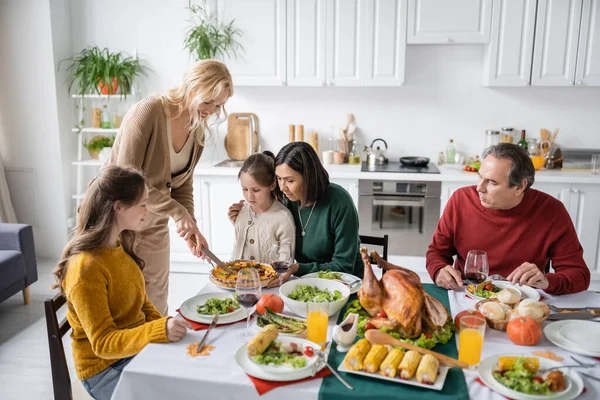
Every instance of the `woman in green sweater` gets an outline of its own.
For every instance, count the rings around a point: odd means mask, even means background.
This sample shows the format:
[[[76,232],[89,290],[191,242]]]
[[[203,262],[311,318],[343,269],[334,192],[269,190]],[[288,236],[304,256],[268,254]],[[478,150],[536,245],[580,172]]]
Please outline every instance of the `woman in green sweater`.
[[[110,399],[125,365],[149,343],[158,343],[179,341],[191,327],[186,321],[163,316],[149,300],[146,294],[143,273],[144,261],[133,252],[135,234],[143,225],[148,197],[148,188],[144,176],[135,169],[108,165],[90,184],[79,211],[78,222],[72,238],[65,247],[60,260],[54,271],[57,281],[54,287],[66,296],[68,308],[67,318],[72,328],[72,350],[77,375],[87,392],[95,399]]]
[[[338,185],[330,182],[328,174],[322,165],[317,154],[309,144],[304,142],[293,142],[283,147],[275,157],[276,175],[279,186],[284,195],[284,203],[292,213],[296,227],[296,237],[295,256],[297,263],[292,265],[282,278],[286,281],[291,274],[300,275],[323,270],[344,272],[363,277],[363,263],[359,251],[360,250],[358,214],[351,197],[347,191]],[[231,206],[229,210],[229,218],[235,220],[240,208],[239,203]]]

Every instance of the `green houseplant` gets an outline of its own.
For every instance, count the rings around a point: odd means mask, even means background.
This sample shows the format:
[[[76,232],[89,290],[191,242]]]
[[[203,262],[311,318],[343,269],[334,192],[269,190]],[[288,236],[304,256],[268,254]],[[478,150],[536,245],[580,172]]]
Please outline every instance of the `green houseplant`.
[[[97,93],[111,95],[117,93],[118,88],[120,88],[120,94],[125,97],[130,93],[133,81],[137,77],[141,75],[146,75],[147,69],[138,59],[127,55],[121,52],[116,53],[110,52],[108,48],[101,49],[96,46],[84,49],[79,53],[60,62],[71,62],[67,70],[70,76],[67,80],[69,93],[75,87],[76,93],[82,95]]]
[[[93,137],[88,141],[83,141],[83,146],[86,147],[90,155],[93,159],[97,159],[100,152],[103,148],[108,147],[112,147],[114,143],[115,136],[110,137],[97,135]]]
[[[237,40],[241,35],[241,31],[234,26],[234,19],[227,24],[219,22],[215,13],[208,13],[204,7],[197,5],[192,5],[190,2],[188,7],[192,14],[192,26],[188,29],[184,42],[184,48],[187,49],[191,57],[195,60],[213,59],[217,57],[227,57],[237,56],[237,52],[243,49],[241,45]]]

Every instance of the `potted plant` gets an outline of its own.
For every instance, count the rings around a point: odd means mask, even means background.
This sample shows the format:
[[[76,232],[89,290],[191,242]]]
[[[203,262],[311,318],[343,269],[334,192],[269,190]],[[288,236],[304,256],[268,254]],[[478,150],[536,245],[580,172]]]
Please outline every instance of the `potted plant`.
[[[141,75],[146,75],[147,69],[138,59],[127,55],[122,52],[114,53],[110,52],[108,48],[101,49],[96,46],[84,49],[79,53],[60,62],[59,66],[64,62],[71,62],[67,70],[70,75],[67,80],[69,93],[74,86],[77,94],[84,95],[94,93],[112,95],[117,93],[118,88],[120,88],[120,94],[125,97],[131,92],[132,84],[135,78]]]
[[[92,159],[97,159],[100,152],[106,147],[112,147],[114,142],[115,136],[110,137],[98,135],[93,137],[88,141],[84,141],[83,144],[87,149]]]
[[[236,39],[241,36],[241,31],[234,26],[234,19],[227,24],[219,22],[215,13],[208,13],[204,7],[197,5],[192,5],[190,0],[188,7],[192,14],[192,25],[187,32],[184,42],[184,48],[187,49],[191,57],[195,60],[214,59],[218,57],[233,56],[237,56],[238,50],[243,50],[242,46]]]

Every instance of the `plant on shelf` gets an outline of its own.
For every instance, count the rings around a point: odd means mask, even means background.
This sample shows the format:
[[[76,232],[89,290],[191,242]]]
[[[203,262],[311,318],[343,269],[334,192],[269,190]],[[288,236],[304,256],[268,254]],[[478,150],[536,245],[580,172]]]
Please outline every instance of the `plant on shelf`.
[[[115,95],[119,89],[119,94],[126,98],[127,94],[131,92],[133,82],[136,77],[147,74],[147,69],[141,61],[122,52],[114,53],[110,52],[108,48],[100,49],[97,45],[83,50],[77,54],[60,62],[59,67],[64,62],[71,62],[67,70],[69,76],[67,80],[69,93],[74,87],[77,94],[84,96],[88,94],[98,94]]]
[[[217,57],[237,57],[238,50],[243,50],[242,46],[236,39],[241,36],[241,31],[234,26],[234,19],[226,24],[218,21],[216,14],[207,12],[204,6],[197,5],[193,5],[190,0],[188,7],[192,14],[192,25],[187,32],[184,42],[184,48],[187,49],[191,57],[195,60],[213,59]]]
[[[86,147],[92,159],[98,159],[98,156],[101,150],[106,147],[112,147],[114,142],[115,136],[110,137],[97,135],[93,137],[88,141],[83,141],[83,146]]]

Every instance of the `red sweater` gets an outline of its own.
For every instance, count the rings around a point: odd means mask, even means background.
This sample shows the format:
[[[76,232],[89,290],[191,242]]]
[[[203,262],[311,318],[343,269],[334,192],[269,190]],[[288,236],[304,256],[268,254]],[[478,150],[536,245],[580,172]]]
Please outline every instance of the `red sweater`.
[[[545,291],[550,294],[566,294],[587,290],[590,282],[590,272],[583,258],[583,250],[568,212],[560,201],[542,192],[532,189],[528,189],[519,205],[509,210],[500,210],[488,209],[482,206],[475,185],[457,190],[451,197],[438,224],[426,256],[427,270],[434,281],[438,271],[447,265],[453,265],[453,255],[457,257],[454,266],[462,272],[466,257],[470,250],[483,250],[487,252],[490,274],[498,273],[506,277],[515,269],[525,262],[533,263],[543,271],[551,260],[554,273],[546,273],[550,285]]]

